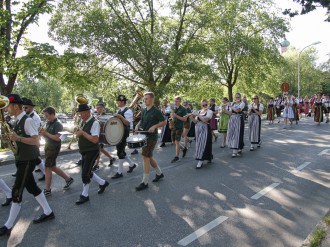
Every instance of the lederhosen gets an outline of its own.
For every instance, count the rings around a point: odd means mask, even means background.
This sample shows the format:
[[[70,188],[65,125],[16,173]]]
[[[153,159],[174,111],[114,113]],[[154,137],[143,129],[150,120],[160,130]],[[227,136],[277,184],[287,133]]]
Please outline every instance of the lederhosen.
[[[14,202],[19,203],[22,201],[22,194],[25,187],[29,193],[33,194],[36,197],[41,193],[41,189],[37,185],[34,179],[33,172],[38,161],[39,148],[35,145],[31,145],[25,144],[21,142],[16,141],[18,151],[15,157],[15,162],[17,170],[16,176],[14,184],[12,191],[12,197]],[[16,132],[18,136],[27,138],[32,136],[27,135],[24,128],[26,119],[30,118],[25,114],[16,125],[14,128],[14,132]]]
[[[129,135],[130,126],[128,126],[124,125],[124,132],[123,137],[120,143],[116,145],[117,153],[118,158],[120,159],[124,159],[126,155],[125,149],[126,145],[126,140]],[[121,115],[125,118],[124,114],[129,108],[126,107],[123,111],[120,110],[116,113]]]
[[[93,176],[92,168],[99,154],[99,145],[100,144],[91,142],[82,136],[80,136],[78,140],[79,152],[81,153],[82,157],[82,169],[81,171],[82,181],[85,185],[86,184],[90,183],[90,180]],[[91,118],[85,125],[83,122],[79,129],[81,129],[90,135],[91,134],[91,130],[94,122],[97,121],[95,118]]]
[[[276,112],[277,117],[281,117],[282,104],[282,100],[280,99],[281,100],[276,100],[275,104],[276,108],[275,106]]]
[[[330,100],[328,100],[324,102],[325,107],[324,112],[326,114],[330,112]]]

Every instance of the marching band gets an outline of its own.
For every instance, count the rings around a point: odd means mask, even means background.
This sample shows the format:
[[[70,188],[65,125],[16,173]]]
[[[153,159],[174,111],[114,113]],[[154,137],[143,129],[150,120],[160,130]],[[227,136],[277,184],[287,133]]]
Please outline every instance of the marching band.
[[[78,140],[78,146],[81,157],[81,167],[82,191],[75,205],[80,205],[89,201],[89,189],[91,181],[95,181],[99,187],[98,194],[102,194],[110,183],[95,173],[99,160],[101,151],[110,159],[110,166],[116,161],[104,148],[105,143],[116,147],[118,159],[118,168],[112,179],[123,178],[123,165],[125,161],[129,164],[128,173],[132,173],[137,166],[125,151],[126,146],[133,149],[142,148],[143,166],[143,175],[141,183],[136,187],[136,191],[148,189],[150,166],[155,169],[156,175],[152,182],[156,183],[163,179],[164,175],[158,163],[154,157],[154,152],[158,139],[158,129],[161,129],[160,147],[165,147],[165,142],[171,142],[175,144],[175,156],[171,163],[179,161],[180,150],[183,151],[182,159],[187,154],[189,138],[194,138],[196,143],[195,148],[196,169],[201,169],[205,160],[211,163],[213,158],[212,147],[212,142],[216,140],[214,130],[222,134],[221,149],[226,146],[232,150],[232,158],[240,157],[244,146],[245,109],[247,108],[250,152],[261,146],[261,116],[264,110],[264,106],[259,100],[258,94],[253,96],[253,102],[246,107],[240,93],[236,93],[234,102],[230,102],[227,98],[223,98],[221,106],[215,106],[215,99],[202,99],[200,106],[201,110],[197,111],[192,110],[192,106],[187,102],[181,105],[182,97],[176,96],[172,108],[165,99],[160,109],[154,105],[155,99],[154,93],[148,92],[143,93],[139,89],[130,106],[126,106],[127,99],[125,95],[119,95],[116,99],[118,110],[113,116],[107,117],[103,114],[106,106],[101,102],[97,104],[98,117],[94,117],[91,112],[90,102],[83,94],[77,97],[76,113],[74,117],[75,128],[74,134]],[[0,96],[0,121],[7,125],[4,115],[4,109],[17,120],[12,130],[6,125],[6,132],[2,133],[14,154],[16,167],[15,180],[12,189],[0,178],[0,189],[6,194],[6,200],[1,206],[11,206],[8,219],[0,229],[0,236],[10,234],[21,207],[23,188],[33,195],[43,210],[42,214],[32,222],[39,223],[56,218],[45,196],[51,195],[52,171],[62,177],[65,182],[64,190],[69,189],[74,180],[55,164],[61,149],[61,133],[64,127],[56,117],[56,110],[52,107],[47,107],[42,111],[47,121],[42,127],[40,118],[33,108],[35,106],[31,100],[23,98],[16,94],[11,94],[6,97]],[[280,124],[280,118],[284,118],[284,128],[288,128],[288,124],[292,125],[294,120],[297,124],[303,113],[307,117],[311,114],[318,125],[323,121],[323,113],[329,123],[330,100],[328,95],[318,94],[310,99],[306,97],[297,99],[287,94],[277,97],[275,101],[271,98],[266,106],[267,118],[270,124],[274,124],[275,112]],[[45,176],[45,187],[43,191],[36,184],[33,173],[37,164]],[[41,159],[39,150],[40,142],[39,136],[43,136],[45,140],[45,162]],[[145,108],[140,107],[138,113],[135,108],[143,97]],[[134,126],[135,135],[129,136],[135,119],[139,119]],[[70,148],[73,138],[68,147]]]

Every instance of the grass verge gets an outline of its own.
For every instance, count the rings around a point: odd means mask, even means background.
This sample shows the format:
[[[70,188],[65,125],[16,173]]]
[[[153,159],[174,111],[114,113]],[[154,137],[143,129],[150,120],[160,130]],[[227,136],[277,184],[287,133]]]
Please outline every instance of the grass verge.
[[[325,236],[325,230],[323,229],[318,229],[313,233],[312,234],[310,240],[310,246],[312,247],[316,247],[320,245],[322,241],[322,240]]]

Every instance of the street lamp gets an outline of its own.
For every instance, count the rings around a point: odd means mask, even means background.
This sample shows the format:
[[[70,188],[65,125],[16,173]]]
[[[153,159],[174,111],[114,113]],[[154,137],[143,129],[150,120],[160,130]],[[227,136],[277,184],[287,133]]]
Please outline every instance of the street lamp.
[[[298,99],[300,96],[300,58],[301,54],[303,51],[305,49],[311,46],[316,45],[321,43],[322,42],[319,41],[315,42],[311,44],[306,46],[299,52],[298,59]]]

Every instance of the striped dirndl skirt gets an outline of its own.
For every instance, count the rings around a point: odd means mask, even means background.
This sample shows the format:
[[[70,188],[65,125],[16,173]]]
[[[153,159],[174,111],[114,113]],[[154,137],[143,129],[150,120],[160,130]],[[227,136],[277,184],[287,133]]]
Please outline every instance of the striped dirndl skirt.
[[[196,145],[195,154],[196,160],[211,160],[212,158],[212,135],[210,125],[206,123],[200,121],[196,123],[195,127],[196,141]]]
[[[243,115],[241,114],[232,114],[230,117],[228,125],[227,137],[226,144],[229,148],[234,149],[242,149],[244,146],[243,137],[244,139],[244,122]]]
[[[260,116],[254,113],[252,113],[249,117],[248,121],[249,123],[249,140],[251,144],[258,144],[260,141],[261,123],[261,119]]]

